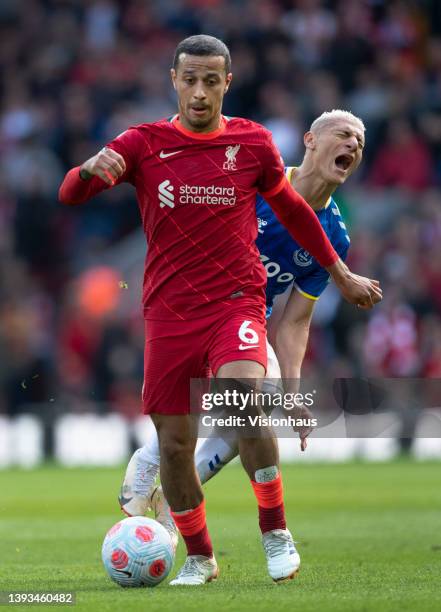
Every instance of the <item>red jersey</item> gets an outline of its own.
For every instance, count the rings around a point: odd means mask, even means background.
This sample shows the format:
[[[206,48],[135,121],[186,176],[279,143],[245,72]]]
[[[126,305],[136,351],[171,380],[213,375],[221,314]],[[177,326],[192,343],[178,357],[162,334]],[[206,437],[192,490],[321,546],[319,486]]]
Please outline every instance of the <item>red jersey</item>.
[[[268,130],[258,124],[243,118],[222,119],[220,128],[208,134],[190,132],[176,118],[131,127],[107,145],[123,156],[127,170],[117,182],[127,181],[135,186],[148,246],[144,278],[143,299],[145,317],[155,319],[188,319],[201,316],[201,308],[217,309],[234,295],[251,295],[265,303],[266,275],[256,246],[257,224],[255,209],[256,192],[269,196],[282,189],[285,181],[283,162]],[[89,197],[109,187],[99,177],[90,179]]]
[[[332,265],[338,257],[311,208],[291,187],[285,178],[283,162],[268,129],[247,119],[222,117],[220,128],[210,133],[196,133],[183,128],[176,115],[172,120],[163,120],[130,128],[107,145],[123,156],[127,169],[117,182],[127,181],[135,186],[148,246],[144,279],[143,299],[145,318],[183,320],[202,316],[231,303],[231,299],[237,296],[251,296],[264,306],[266,277],[255,242],[257,231],[255,207],[256,193],[260,192],[293,237],[324,267]],[[74,168],[66,176],[60,189],[60,201],[72,204],[83,202],[109,186],[97,176],[84,182],[79,176],[79,168]]]

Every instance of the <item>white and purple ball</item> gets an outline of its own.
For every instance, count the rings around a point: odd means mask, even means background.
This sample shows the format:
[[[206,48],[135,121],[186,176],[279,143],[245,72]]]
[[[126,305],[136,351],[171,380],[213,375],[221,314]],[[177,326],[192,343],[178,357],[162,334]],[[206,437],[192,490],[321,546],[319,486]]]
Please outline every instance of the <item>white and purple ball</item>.
[[[106,534],[102,548],[102,560],[110,578],[121,586],[128,587],[154,587],[164,580],[171,570],[174,560],[174,549],[169,535],[166,529],[156,521],[150,518],[138,516],[124,519],[115,524]]]

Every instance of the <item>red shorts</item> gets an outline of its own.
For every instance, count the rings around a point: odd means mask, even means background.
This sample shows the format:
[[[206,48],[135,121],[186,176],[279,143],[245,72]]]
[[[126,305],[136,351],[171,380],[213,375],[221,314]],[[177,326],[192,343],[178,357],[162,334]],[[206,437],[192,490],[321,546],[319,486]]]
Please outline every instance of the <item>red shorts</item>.
[[[260,363],[266,369],[267,363],[265,311],[260,302],[244,300],[240,303],[235,300],[231,306],[203,318],[183,321],[168,321],[146,320],[145,325],[144,380],[142,395],[144,413],[181,414],[190,414],[190,378],[208,378],[210,369],[215,375],[222,365],[237,360],[251,360]]]

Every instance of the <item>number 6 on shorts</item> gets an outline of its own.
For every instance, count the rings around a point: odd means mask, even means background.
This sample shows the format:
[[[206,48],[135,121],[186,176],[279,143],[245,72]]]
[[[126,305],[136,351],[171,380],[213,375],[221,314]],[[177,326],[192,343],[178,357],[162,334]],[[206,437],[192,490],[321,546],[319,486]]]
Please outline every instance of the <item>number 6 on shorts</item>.
[[[252,321],[245,320],[241,325],[238,332],[238,335],[241,342],[245,343],[245,346],[240,344],[238,349],[243,350],[254,347],[258,344],[259,338],[257,332],[250,327]]]

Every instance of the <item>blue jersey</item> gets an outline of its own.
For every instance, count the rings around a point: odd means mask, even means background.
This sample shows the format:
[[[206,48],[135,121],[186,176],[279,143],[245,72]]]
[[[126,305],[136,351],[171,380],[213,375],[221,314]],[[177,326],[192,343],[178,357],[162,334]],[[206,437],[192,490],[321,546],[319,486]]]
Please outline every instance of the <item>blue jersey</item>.
[[[256,243],[260,253],[260,258],[267,272],[266,302],[267,308],[266,317],[270,316],[275,296],[282,293],[293,283],[295,288],[304,296],[313,300],[317,300],[328,284],[330,277],[327,271],[304,249],[293,239],[283,225],[279,222],[268,203],[258,194],[256,201],[256,213],[258,221],[258,236]],[[323,228],[334,248],[341,258],[345,260],[350,242],[346,226],[342,218],[337,204],[331,196],[324,208],[316,212],[318,218]],[[289,179],[293,169],[288,167],[286,171]]]

